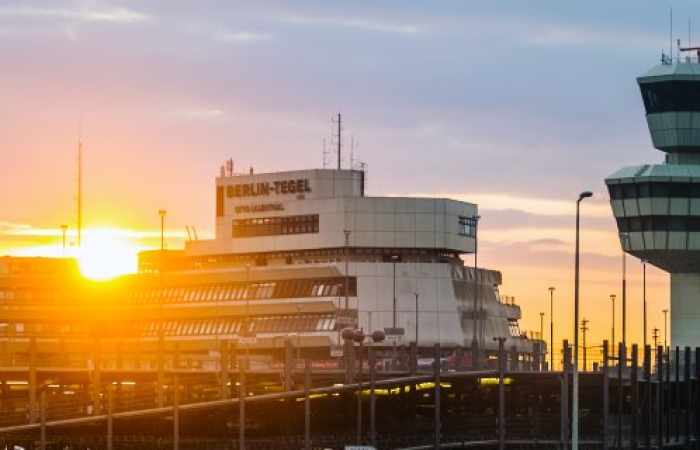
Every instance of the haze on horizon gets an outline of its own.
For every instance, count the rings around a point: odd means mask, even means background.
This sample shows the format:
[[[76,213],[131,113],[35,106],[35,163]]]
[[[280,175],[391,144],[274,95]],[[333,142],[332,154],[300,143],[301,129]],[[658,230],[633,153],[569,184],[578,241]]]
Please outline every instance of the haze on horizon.
[[[60,254],[60,224],[75,225],[75,152],[78,135],[84,142],[85,223],[89,233],[111,239],[106,249],[127,246],[134,251],[158,246],[158,209],[167,209],[168,246],[182,247],[185,225],[195,225],[201,237],[212,234],[214,213],[213,180],[222,161],[231,157],[239,168],[271,171],[322,166],[322,139],[329,139],[331,114],[344,113],[347,150],[354,137],[356,158],[368,164],[368,188],[372,195],[448,196],[478,203],[481,215],[480,264],[503,271],[503,294],[514,296],[523,309],[522,329],[539,330],[539,311],[549,312],[547,286],[557,286],[557,341],[571,334],[574,199],[581,190],[592,189],[596,197],[583,205],[582,316],[590,320],[592,343],[610,336],[610,293],[620,294],[620,252],[603,178],[620,166],[661,160],[662,154],[651,147],[635,77],[656,63],[668,42],[668,6],[672,4],[682,40],[694,11],[691,1],[636,1],[568,3],[549,0],[534,4],[514,1],[476,2],[362,1],[339,5],[321,1],[279,2],[44,1],[29,0],[0,3],[0,46],[6,70],[0,71],[0,145],[4,170],[0,185],[0,254]],[[648,273],[650,327],[662,327],[661,310],[668,305],[668,276],[652,268]],[[630,339],[641,340],[641,267],[629,257]]]

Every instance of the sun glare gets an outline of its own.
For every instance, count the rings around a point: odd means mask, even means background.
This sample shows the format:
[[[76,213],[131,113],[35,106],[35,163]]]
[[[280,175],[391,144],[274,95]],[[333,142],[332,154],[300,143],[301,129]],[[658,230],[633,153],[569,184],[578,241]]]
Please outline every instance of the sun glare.
[[[108,229],[91,230],[83,237],[81,248],[76,250],[76,256],[78,260],[81,272],[85,277],[97,280],[109,279],[124,274],[136,272],[137,268],[137,254],[139,250],[130,240],[121,235],[118,230]]]

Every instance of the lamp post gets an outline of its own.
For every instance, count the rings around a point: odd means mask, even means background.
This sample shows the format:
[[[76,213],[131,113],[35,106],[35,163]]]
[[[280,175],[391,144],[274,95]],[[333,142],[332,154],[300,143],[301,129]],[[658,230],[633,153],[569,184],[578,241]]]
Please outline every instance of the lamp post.
[[[473,329],[472,352],[472,369],[479,369],[479,345],[478,334],[479,320],[477,311],[478,309],[478,283],[477,279],[478,259],[478,238],[477,238],[479,215],[475,215],[470,219],[472,220],[474,243],[475,241],[474,250],[474,263],[473,286]]]
[[[647,342],[647,312],[646,289],[646,260],[642,259],[643,277],[643,342],[644,348],[646,348]]]
[[[666,348],[668,344],[667,343],[667,315],[669,310],[667,309],[662,310],[662,311],[664,315],[664,348]]]
[[[578,407],[579,383],[578,370],[578,341],[579,335],[578,331],[579,321],[579,282],[580,260],[580,204],[583,199],[592,197],[592,192],[588,191],[580,193],[576,202],[575,264],[574,309],[574,349],[572,399],[572,450],[578,450],[578,433],[579,435],[578,418],[579,414]]]
[[[630,247],[629,237],[629,233],[621,233],[621,237],[623,241],[622,256],[622,343],[626,348],[626,333],[627,329],[626,324],[627,320],[626,295],[626,253],[625,249]],[[613,340],[613,350],[615,345]],[[625,248],[625,243],[627,244]]]
[[[555,362],[554,357],[555,354],[554,349],[554,343],[553,334],[554,330],[553,321],[553,295],[556,287],[550,287],[548,288],[550,295],[550,350],[549,348],[551,362],[550,366],[550,370],[554,370],[554,366]]]
[[[657,348],[658,345],[659,329],[655,327],[652,331],[652,336],[654,343],[654,348]]]
[[[611,356],[614,356],[614,350],[616,345],[615,334],[615,303],[616,295],[614,294],[610,294],[610,298],[612,306],[612,316],[611,314],[612,321],[612,325],[611,344],[612,342]]]

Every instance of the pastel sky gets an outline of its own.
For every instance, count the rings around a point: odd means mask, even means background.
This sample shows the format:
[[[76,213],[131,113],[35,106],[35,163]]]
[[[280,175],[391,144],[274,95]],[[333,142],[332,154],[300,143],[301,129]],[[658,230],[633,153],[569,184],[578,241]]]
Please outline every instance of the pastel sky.
[[[354,157],[368,164],[368,188],[372,195],[440,195],[478,202],[481,211],[480,262],[504,273],[503,291],[523,306],[523,329],[539,330],[539,311],[548,311],[547,286],[557,286],[557,340],[571,334],[574,201],[579,191],[590,188],[596,195],[583,206],[582,315],[591,321],[591,341],[601,341],[610,332],[610,293],[620,294],[620,251],[602,179],[621,166],[662,160],[662,154],[651,147],[635,77],[659,61],[661,49],[668,47],[668,9],[672,4],[679,37],[687,41],[687,22],[697,11],[691,1],[446,1],[246,1],[4,1],[0,2],[0,153],[3,168],[0,187],[0,254],[54,254],[60,247],[59,224],[75,225],[75,146],[80,134],[85,144],[85,220],[87,228],[120,228],[122,238],[142,247],[157,245],[158,208],[167,208],[168,246],[181,247],[185,225],[195,225],[201,237],[212,234],[214,210],[213,180],[222,161],[231,157],[239,168],[269,171],[323,166],[322,142],[331,135],[330,117],[339,111],[345,115],[346,147],[355,139]],[[668,303],[668,276],[655,269],[649,269],[650,327],[662,325],[661,311]],[[641,267],[629,257],[630,338],[641,339]]]

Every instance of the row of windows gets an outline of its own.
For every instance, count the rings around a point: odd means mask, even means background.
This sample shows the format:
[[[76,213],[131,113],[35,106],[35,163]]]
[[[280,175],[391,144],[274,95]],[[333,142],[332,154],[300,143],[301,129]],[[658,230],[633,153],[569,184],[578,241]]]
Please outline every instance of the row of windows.
[[[656,231],[700,232],[700,216],[642,216],[638,217],[617,218],[617,224],[620,232],[633,232]]]
[[[470,237],[476,237],[477,221],[478,219],[475,217],[468,217],[460,216],[458,224],[459,224],[459,229],[458,234],[463,236]]]
[[[133,291],[131,299],[139,303],[150,303],[161,302],[165,303],[182,302],[198,302],[229,301],[255,299],[270,299],[320,297],[340,297],[345,295],[345,277],[335,277],[331,278],[307,279],[295,279],[248,283],[244,282],[199,286],[187,287],[157,288],[137,291]],[[355,277],[347,277],[348,296],[356,296],[356,289],[357,283]]]
[[[700,83],[695,81],[679,80],[674,81],[669,81],[640,84],[640,88],[647,114],[676,111],[700,111]]]
[[[271,333],[322,332],[333,331],[336,326],[335,316],[330,315],[281,315],[277,316],[243,318],[226,318],[206,320],[168,320],[160,322],[150,322],[143,326],[137,323],[132,323],[128,325],[120,324],[116,330],[102,329],[107,334],[157,336],[161,328],[165,336],[189,336],[227,334],[245,335],[252,333]],[[0,323],[0,335],[21,335],[25,334],[62,335],[85,335],[89,333],[89,328],[84,325],[68,325],[56,326],[51,324],[33,323]]]
[[[645,182],[641,183],[629,183],[608,185],[609,194],[612,200],[657,197],[690,198],[700,198],[700,183],[662,182]]]
[[[245,237],[268,236],[294,234],[319,233],[319,216],[315,214],[313,215],[302,215],[279,217],[258,218],[244,219],[237,219],[233,221],[232,237],[240,237]]]
[[[160,322],[150,322],[142,331],[143,336],[157,336],[161,330],[165,336],[191,336],[225,334],[247,335],[261,333],[325,332],[334,330],[336,322],[334,316],[330,315],[283,315],[277,316],[246,318],[228,318],[205,320],[175,320]]]

